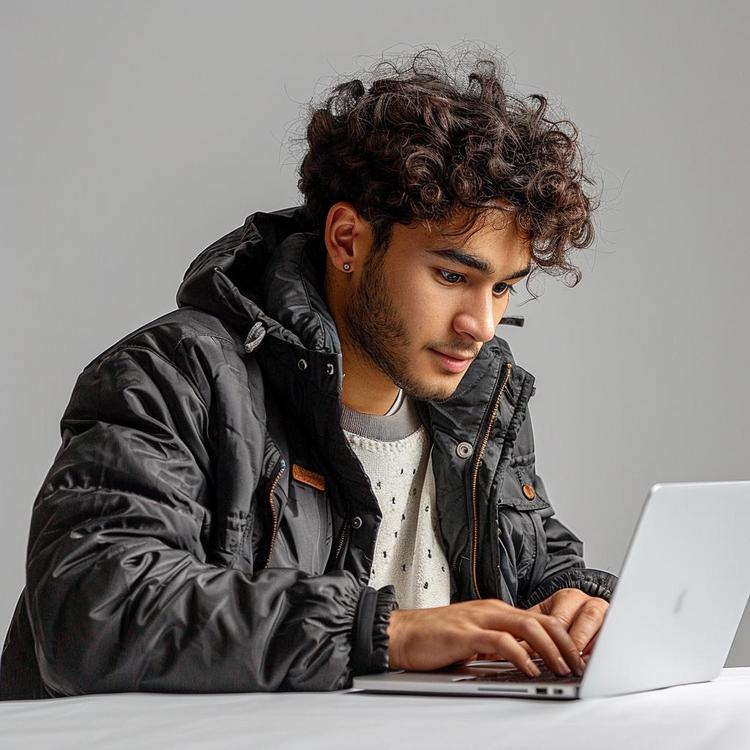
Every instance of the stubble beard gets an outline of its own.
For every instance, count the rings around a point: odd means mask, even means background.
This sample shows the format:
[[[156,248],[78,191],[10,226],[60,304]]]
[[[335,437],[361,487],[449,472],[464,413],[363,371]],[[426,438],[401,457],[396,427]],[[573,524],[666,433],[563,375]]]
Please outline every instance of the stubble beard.
[[[359,284],[344,307],[343,316],[350,344],[365,359],[376,368],[384,372],[396,386],[402,389],[406,395],[418,400],[439,402],[447,400],[454,392],[454,387],[439,388],[428,386],[418,380],[410,373],[407,355],[410,343],[406,326],[390,296],[384,272],[384,251],[369,254]]]

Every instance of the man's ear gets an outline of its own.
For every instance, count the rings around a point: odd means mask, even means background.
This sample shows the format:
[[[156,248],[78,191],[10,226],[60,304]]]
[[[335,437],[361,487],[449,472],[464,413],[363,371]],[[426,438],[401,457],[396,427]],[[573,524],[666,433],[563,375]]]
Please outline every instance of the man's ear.
[[[336,270],[345,273],[351,273],[360,271],[367,254],[369,229],[369,224],[361,218],[352,204],[347,202],[338,202],[329,208],[323,237],[327,254],[331,264]]]

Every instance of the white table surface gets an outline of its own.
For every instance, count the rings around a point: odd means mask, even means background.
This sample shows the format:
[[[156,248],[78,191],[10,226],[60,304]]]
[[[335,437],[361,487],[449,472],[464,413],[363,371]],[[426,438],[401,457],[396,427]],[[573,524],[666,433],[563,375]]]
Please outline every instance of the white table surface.
[[[72,749],[204,750],[212,747],[220,750],[295,748],[316,749],[359,748],[447,748],[469,750],[480,747],[519,750],[534,748],[617,750],[624,748],[671,750],[698,750],[750,749],[750,667],[725,668],[715,681],[615,697],[568,701],[550,701],[516,698],[371,694],[353,690],[324,693],[253,693],[204,695],[124,693],[47,700],[0,702],[0,749],[5,750]]]

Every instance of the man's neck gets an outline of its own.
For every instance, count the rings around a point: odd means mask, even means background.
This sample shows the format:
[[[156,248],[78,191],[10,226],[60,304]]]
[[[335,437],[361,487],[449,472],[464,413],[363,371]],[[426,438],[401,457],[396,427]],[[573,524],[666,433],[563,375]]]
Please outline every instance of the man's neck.
[[[344,372],[342,402],[351,410],[366,414],[385,415],[394,403],[399,393],[399,389],[384,373],[374,370],[361,361],[354,352],[345,347],[343,351],[343,364]]]

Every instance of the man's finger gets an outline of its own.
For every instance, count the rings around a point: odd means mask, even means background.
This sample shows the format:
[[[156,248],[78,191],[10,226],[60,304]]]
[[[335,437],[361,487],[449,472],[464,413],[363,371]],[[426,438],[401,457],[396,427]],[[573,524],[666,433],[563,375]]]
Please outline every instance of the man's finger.
[[[516,628],[511,628],[516,636],[524,637],[526,641],[540,656],[551,670],[559,674],[563,674],[567,671],[584,668],[579,651],[567,631],[558,618],[545,615],[536,615],[530,619],[522,619]]]
[[[497,659],[504,659],[513,663],[516,668],[531,676],[539,676],[539,668],[531,662],[526,651],[521,647],[516,639],[508,631],[483,630],[475,635],[474,640],[475,646],[481,654],[492,656]]]
[[[599,598],[591,598],[579,609],[573,622],[569,630],[569,634],[579,649],[584,651],[592,639],[599,631],[606,611],[608,607],[606,600]]]

